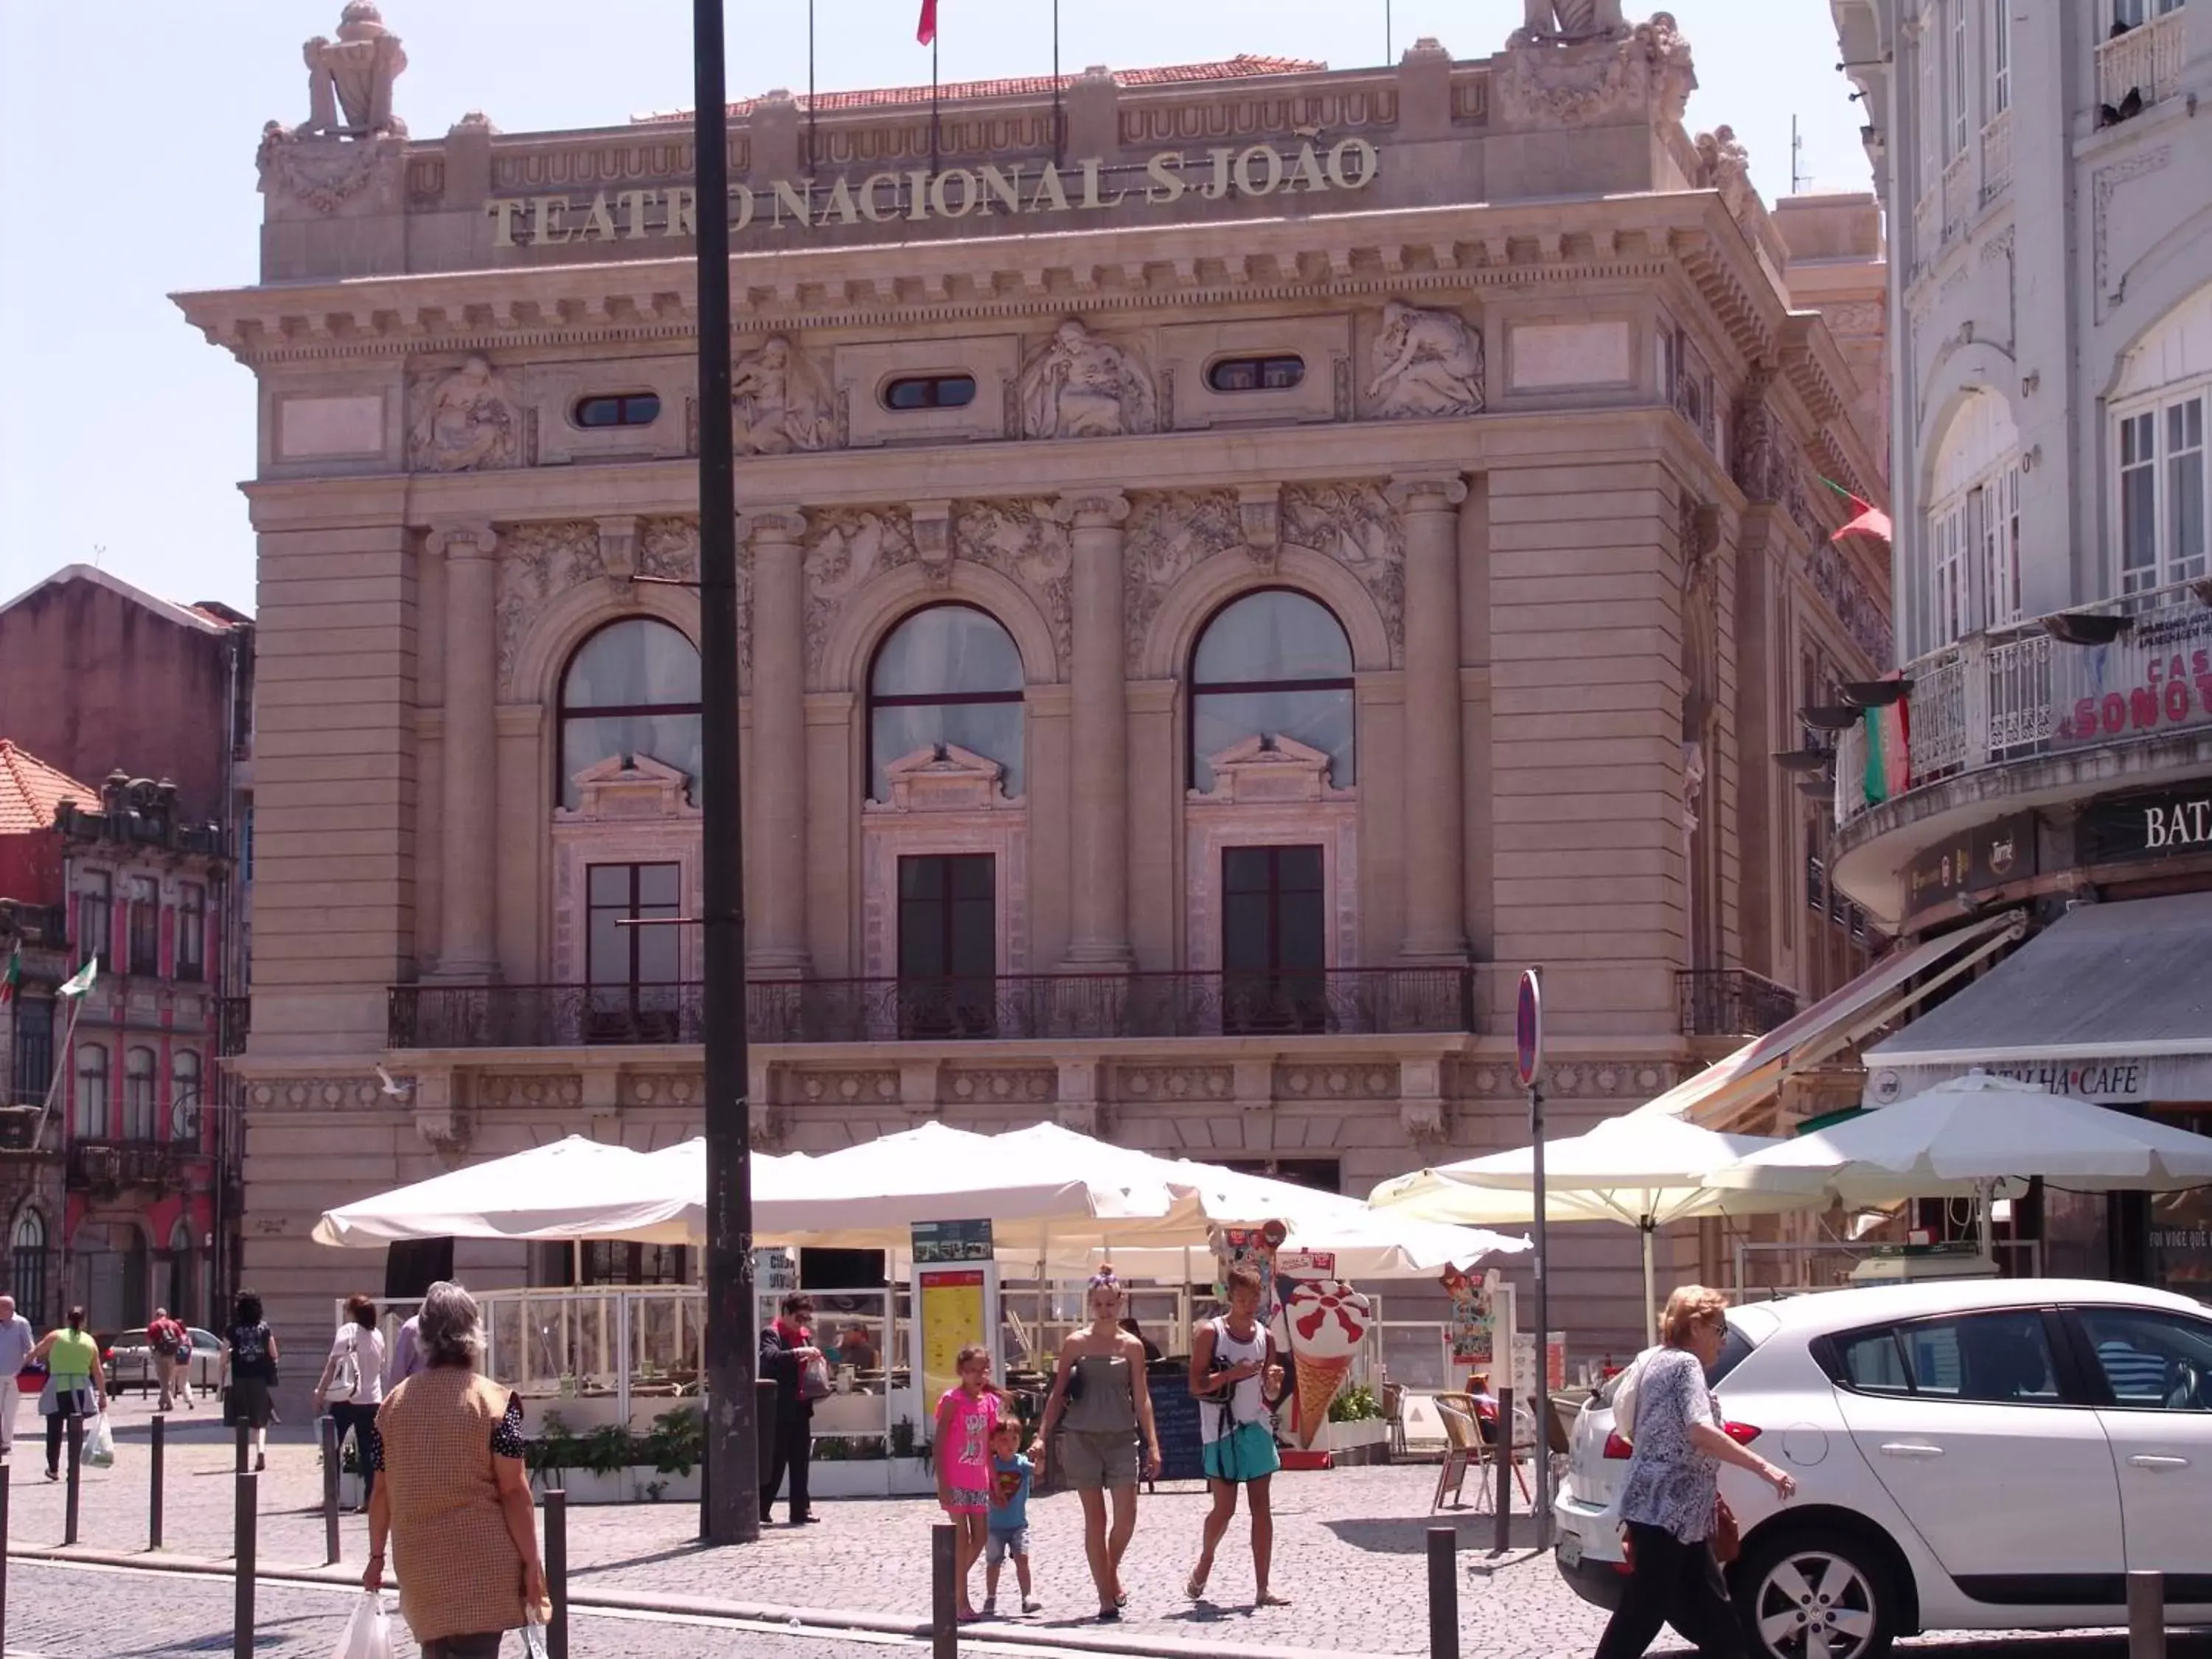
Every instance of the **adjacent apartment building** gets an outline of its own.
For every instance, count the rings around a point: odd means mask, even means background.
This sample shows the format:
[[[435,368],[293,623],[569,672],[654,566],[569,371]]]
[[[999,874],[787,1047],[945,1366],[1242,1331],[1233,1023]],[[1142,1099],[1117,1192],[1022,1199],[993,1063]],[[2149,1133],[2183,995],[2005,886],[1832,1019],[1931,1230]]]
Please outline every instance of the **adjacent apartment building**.
[[[219,1060],[243,1038],[246,878],[237,853],[250,812],[251,623],[219,605],[172,605],[88,566],[71,566],[0,608],[0,955],[16,963],[15,984],[0,1014],[10,1087],[0,1161],[9,1234],[8,1286],[27,1317],[50,1322],[76,1302],[102,1334],[143,1323],[155,1304],[210,1324],[235,1272],[240,1121]],[[91,965],[92,988],[80,999],[57,998],[58,988]]]
[[[1522,1138],[1509,1021],[1518,969],[1547,969],[1554,1122],[1568,1129],[1646,1101],[1866,964],[1868,918],[1818,880],[1830,826],[1769,752],[1795,748],[1800,705],[1893,666],[1886,570],[1838,526],[1884,491],[1882,242],[1870,197],[1763,204],[1732,134],[1685,130],[1692,55],[1672,21],[1598,3],[1548,10],[1492,55],[1460,59],[1431,40],[1370,70],[1262,58],[1012,82],[750,100],[731,108],[753,1128],[764,1147],[823,1150],[933,1117],[988,1128],[1040,1119],[1364,1193],[1378,1178]],[[179,297],[185,315],[260,382],[258,869],[244,1266],[283,1319],[315,1320],[374,1271],[308,1240],[320,1210],[475,1157],[580,1130],[651,1146],[699,1130],[699,684],[691,125],[681,114],[573,131],[506,134],[479,112],[417,138],[392,113],[402,52],[373,6],[350,5],[307,120],[264,134],[262,283]],[[1621,1347],[1640,1327],[1634,1238],[1601,1231],[1561,1243],[1579,1348]],[[462,1247],[463,1272],[514,1283],[523,1251]]]
[[[2212,1129],[2212,989],[2201,964],[2212,916],[2212,579],[2205,426],[2212,398],[2212,137],[2195,121],[2212,82],[2212,6],[2204,0],[1832,0],[1845,68],[1866,94],[1869,146],[1893,234],[1895,596],[1907,694],[1844,737],[1838,770],[1836,881],[1883,921],[1918,940],[2009,917],[2005,932],[2027,942],[1941,1007],[1869,1053],[1868,1101],[1881,1104],[1977,1064],[2085,1097]],[[2197,1194],[2147,1201],[2051,1191],[2022,1206],[2019,1228],[2045,1263],[2212,1291],[2212,1208]]]

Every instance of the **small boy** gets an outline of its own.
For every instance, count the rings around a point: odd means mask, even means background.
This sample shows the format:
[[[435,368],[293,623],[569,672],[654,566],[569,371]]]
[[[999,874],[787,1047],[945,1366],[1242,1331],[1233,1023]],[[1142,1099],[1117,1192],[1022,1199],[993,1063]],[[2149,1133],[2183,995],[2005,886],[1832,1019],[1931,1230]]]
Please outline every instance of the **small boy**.
[[[983,1611],[986,1617],[995,1615],[996,1594],[1002,1561],[1010,1553],[1013,1559],[1024,1614],[1038,1613],[1042,1604],[1033,1596],[1026,1510],[1033,1469],[1032,1460],[1018,1453],[1020,1429],[1017,1422],[1005,1421],[994,1427],[990,1438],[993,1466],[986,1547],[986,1596]]]

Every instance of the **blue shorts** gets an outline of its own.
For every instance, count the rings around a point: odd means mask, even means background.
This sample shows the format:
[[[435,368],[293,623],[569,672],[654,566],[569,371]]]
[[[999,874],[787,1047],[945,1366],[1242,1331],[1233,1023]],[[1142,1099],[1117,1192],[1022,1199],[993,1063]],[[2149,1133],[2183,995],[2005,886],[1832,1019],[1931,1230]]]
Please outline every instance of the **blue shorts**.
[[[1018,1528],[1005,1530],[992,1528],[988,1531],[985,1559],[987,1567],[999,1567],[1006,1555],[1011,1554],[1018,1559],[1026,1559],[1029,1554],[1029,1528],[1025,1526]]]
[[[1238,1484],[1269,1477],[1281,1468],[1271,1425],[1262,1422],[1237,1424],[1224,1437],[1205,1444],[1203,1450],[1203,1468],[1207,1480]]]

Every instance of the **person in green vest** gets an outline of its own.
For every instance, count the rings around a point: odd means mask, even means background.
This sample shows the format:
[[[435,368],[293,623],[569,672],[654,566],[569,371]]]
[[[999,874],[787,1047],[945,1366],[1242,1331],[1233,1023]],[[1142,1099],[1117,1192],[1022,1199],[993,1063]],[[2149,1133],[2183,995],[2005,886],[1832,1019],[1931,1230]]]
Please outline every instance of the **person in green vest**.
[[[67,1419],[91,1417],[106,1407],[106,1392],[98,1344],[85,1330],[86,1311],[82,1306],[70,1308],[65,1326],[51,1332],[34,1347],[31,1360],[45,1364],[48,1374],[40,1395],[38,1410],[46,1416],[46,1480],[54,1481],[61,1479],[61,1452]]]

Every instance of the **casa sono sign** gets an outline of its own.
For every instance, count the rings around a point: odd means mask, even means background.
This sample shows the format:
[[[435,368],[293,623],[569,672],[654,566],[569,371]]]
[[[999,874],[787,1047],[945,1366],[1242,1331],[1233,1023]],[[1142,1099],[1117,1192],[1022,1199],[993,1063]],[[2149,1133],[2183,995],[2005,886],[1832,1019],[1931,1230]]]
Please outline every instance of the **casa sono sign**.
[[[1362,192],[1376,180],[1380,152],[1367,140],[1350,137],[1324,149],[1308,140],[1292,150],[1266,145],[1214,148],[1200,159],[1172,150],[1154,154],[1142,165],[1140,183],[1118,181],[1134,168],[1108,168],[1101,160],[878,171],[855,181],[842,176],[828,183],[778,180],[767,187],[731,186],[727,220],[733,233],[756,226],[802,231],[836,227],[1077,212],[1109,213],[1138,204],[1161,206],[1182,201]],[[487,204],[495,248],[689,238],[696,234],[698,208],[694,187],[675,185],[598,191],[586,202],[565,194],[494,198]]]

